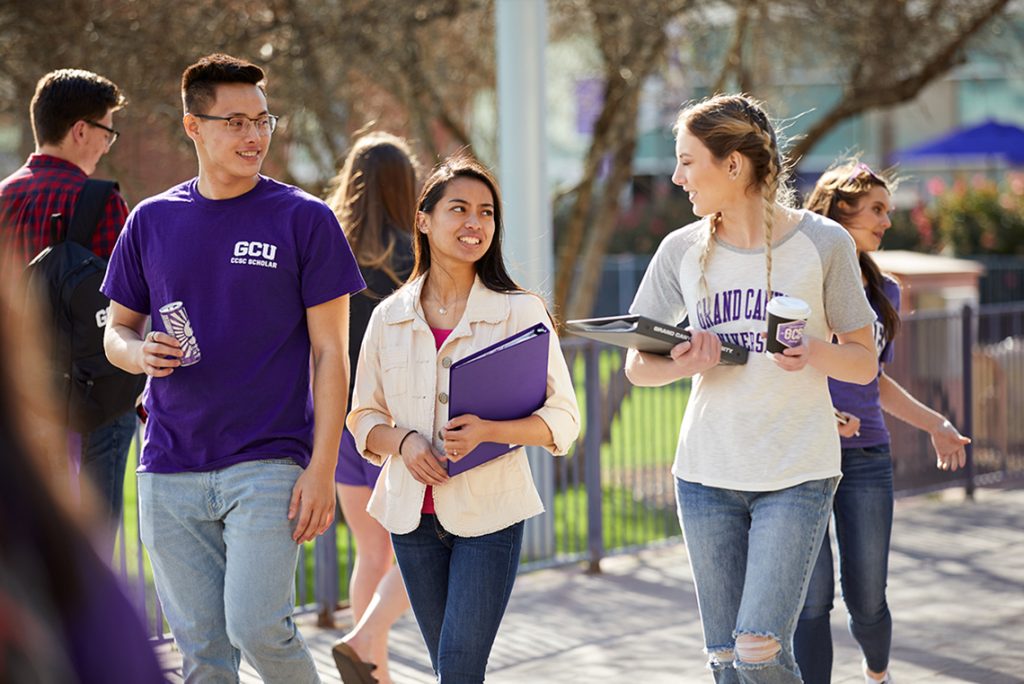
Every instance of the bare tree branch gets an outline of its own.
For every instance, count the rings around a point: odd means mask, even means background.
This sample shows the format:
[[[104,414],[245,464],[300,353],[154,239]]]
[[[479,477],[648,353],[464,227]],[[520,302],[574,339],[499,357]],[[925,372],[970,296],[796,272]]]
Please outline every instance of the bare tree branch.
[[[914,68],[905,69],[905,74],[887,82],[876,79],[873,71],[864,69],[862,63],[858,62],[851,75],[856,79],[850,81],[844,91],[843,97],[816,122],[791,150],[793,159],[799,159],[809,151],[831,130],[842,121],[868,110],[890,106],[911,100],[926,86],[963,61],[962,51],[966,43],[994,17],[1003,11],[1010,0],[991,0],[954,31],[949,33],[947,42],[937,47],[932,55]]]
[[[597,291],[596,280],[600,277],[602,260],[619,215],[619,196],[631,177],[637,134],[637,116],[643,83],[663,58],[668,38],[666,30],[671,21],[688,7],[689,3],[678,0],[663,0],[645,3],[642,11],[624,14],[613,0],[590,0],[587,4],[602,58],[605,83],[604,101],[593,131],[591,143],[584,161],[583,172],[567,224],[561,237],[557,261],[554,296],[556,311],[567,312],[569,317],[589,316]],[[607,161],[608,167],[606,178],[600,178],[600,170]],[[582,267],[576,277],[576,264]]]
[[[734,73],[740,76],[739,80],[743,81],[742,74],[745,72],[742,55],[751,13],[755,10],[759,0],[741,0],[733,30],[733,37],[727,52],[720,71],[711,89],[712,94],[724,91],[728,82],[729,75]]]

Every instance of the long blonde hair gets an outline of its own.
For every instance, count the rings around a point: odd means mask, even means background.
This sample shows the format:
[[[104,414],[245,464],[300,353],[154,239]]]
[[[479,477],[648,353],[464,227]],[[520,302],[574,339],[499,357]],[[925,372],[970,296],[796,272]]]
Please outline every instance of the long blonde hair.
[[[758,192],[763,199],[765,240],[766,244],[767,297],[771,298],[772,240],[775,204],[792,204],[792,192],[786,184],[790,171],[781,153],[775,128],[760,103],[747,95],[718,95],[687,106],[681,112],[673,129],[676,136],[684,128],[705,145],[716,159],[723,160],[733,152],[738,152],[750,160],[752,168],[751,189]],[[708,293],[706,273],[714,242],[714,236],[721,224],[721,214],[717,213],[709,218],[708,229],[699,261],[701,285],[704,295]]]

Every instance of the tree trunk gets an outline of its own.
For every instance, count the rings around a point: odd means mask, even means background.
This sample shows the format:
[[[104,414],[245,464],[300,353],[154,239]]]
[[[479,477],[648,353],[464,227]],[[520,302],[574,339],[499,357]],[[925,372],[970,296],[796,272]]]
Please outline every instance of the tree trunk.
[[[586,224],[590,216],[601,163],[607,151],[611,149],[618,127],[613,123],[618,114],[618,105],[621,100],[622,81],[618,78],[609,78],[606,82],[604,103],[593,133],[590,147],[585,158],[583,175],[575,193],[576,197],[562,238],[557,261],[554,300],[555,313],[560,316],[566,309],[570,288],[575,278],[575,263],[582,245]]]
[[[640,92],[635,89],[628,104],[634,126],[624,126],[620,132],[622,138],[612,158],[611,170],[601,196],[593,223],[585,238],[583,250],[579,263],[581,269],[566,307],[566,318],[584,318],[592,315],[603,271],[603,263],[607,247],[619,218],[619,197],[632,178],[632,164],[637,142],[637,133],[635,124]]]
[[[605,252],[619,215],[619,195],[630,179],[637,137],[637,115],[643,84],[661,58],[667,43],[666,27],[668,20],[683,9],[680,4],[676,9],[664,13],[660,21],[652,25],[632,24],[631,48],[626,59],[617,59],[616,46],[621,28],[615,21],[615,14],[595,12],[595,23],[604,62],[605,98],[584,164],[584,173],[576,191],[576,198],[561,242],[557,261],[554,300],[556,314],[585,318],[593,307]],[[612,155],[611,168],[603,188],[598,210],[589,228],[597,188],[600,166],[608,154]],[[576,276],[577,259],[581,261],[582,273]]]
[[[745,79],[744,74],[746,70],[743,57],[743,49],[751,12],[758,5],[758,0],[744,0],[739,7],[734,28],[733,38],[727,52],[722,67],[711,91],[713,93],[723,93],[727,85],[730,73],[736,73],[738,81],[742,84]]]
[[[321,66],[312,37],[313,33],[302,16],[299,4],[294,0],[286,0],[284,4],[285,10],[291,17],[293,29],[296,35],[295,43],[305,60],[305,68],[309,76],[305,83],[313,85],[306,92],[307,100],[305,104],[315,111],[320,132],[320,140],[330,155],[333,165],[337,165],[343,157],[342,153],[335,141],[335,136],[344,131],[344,123],[335,113],[326,91],[319,85],[325,82]],[[316,160],[318,155],[310,155]],[[333,167],[327,174],[333,173]]]

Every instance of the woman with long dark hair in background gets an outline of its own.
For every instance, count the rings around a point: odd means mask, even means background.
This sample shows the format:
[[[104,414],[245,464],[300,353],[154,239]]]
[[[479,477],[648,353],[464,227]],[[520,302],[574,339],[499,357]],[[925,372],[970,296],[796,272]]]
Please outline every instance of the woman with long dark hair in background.
[[[336,214],[359,265],[368,289],[351,297],[349,349],[352,388],[362,339],[374,308],[405,281],[413,267],[412,231],[415,218],[418,164],[406,140],[384,132],[372,132],[357,139],[347,157],[327,201]],[[374,663],[373,677],[381,684],[392,684],[388,664],[388,638],[391,626],[410,605],[395,561],[389,533],[365,511],[381,468],[365,460],[356,450],[352,434],[346,429],[342,436],[335,481],[344,519],[355,540],[356,554],[349,584],[349,597],[355,626],[332,650],[343,677],[355,661]]]

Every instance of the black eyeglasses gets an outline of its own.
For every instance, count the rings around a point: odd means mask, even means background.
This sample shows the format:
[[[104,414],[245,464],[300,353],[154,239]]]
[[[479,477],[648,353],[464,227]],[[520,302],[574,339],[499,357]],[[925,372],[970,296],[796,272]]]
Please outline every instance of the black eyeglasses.
[[[194,117],[205,120],[225,121],[228,132],[238,135],[244,134],[248,129],[250,122],[254,127],[258,135],[266,136],[272,134],[276,128],[278,116],[267,114],[252,118],[242,115],[237,115],[228,117],[191,113]]]
[[[92,120],[83,120],[85,123],[105,131],[109,134],[107,144],[108,150],[119,137],[119,132],[113,128]]]

